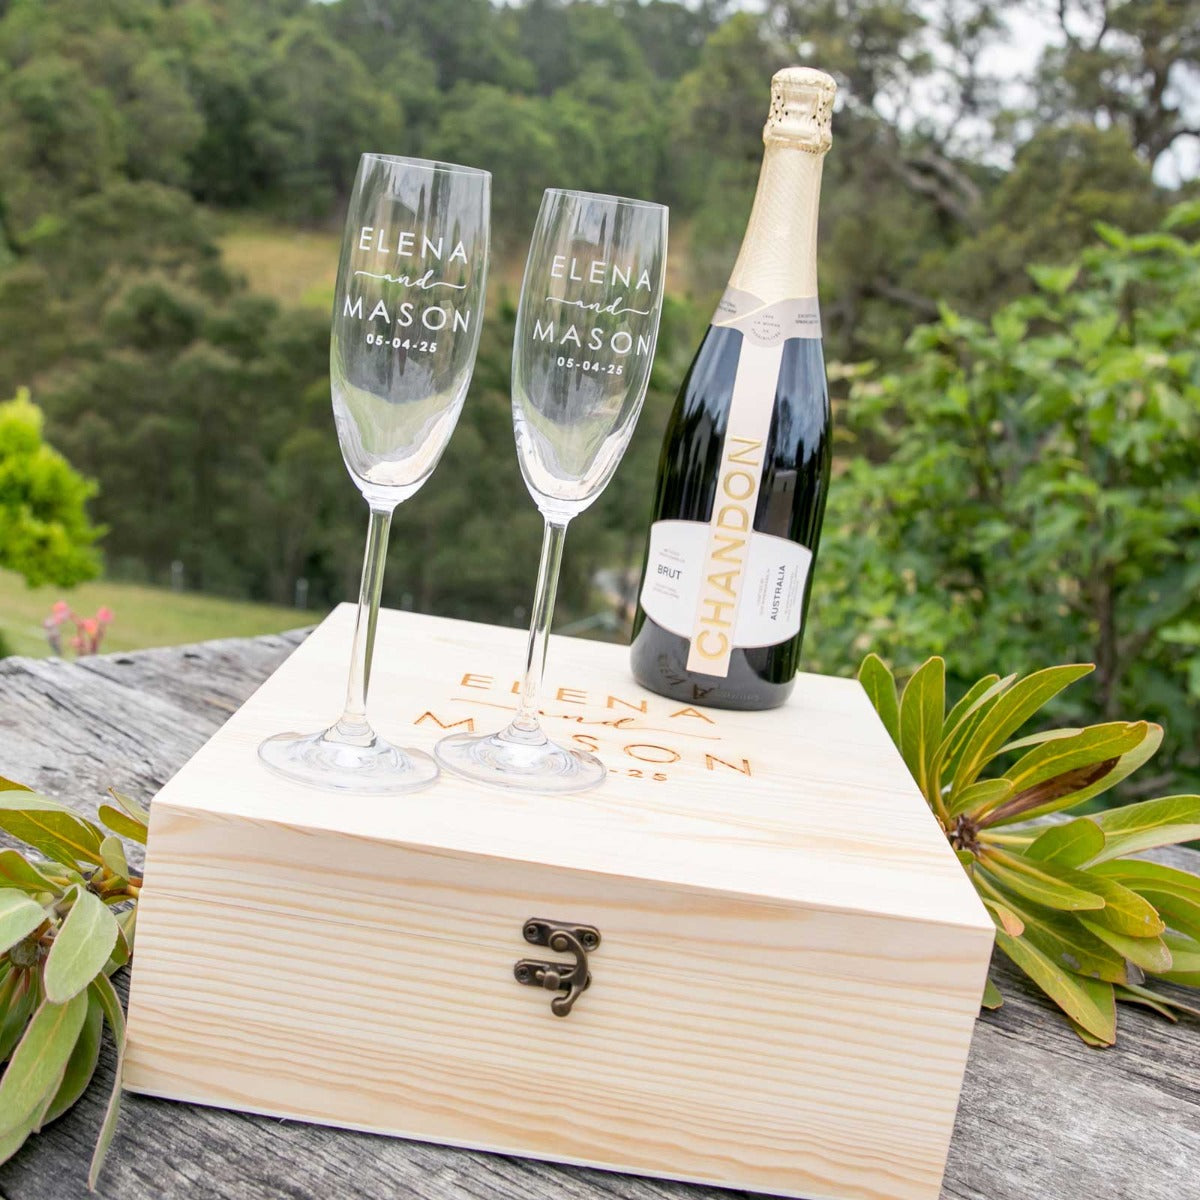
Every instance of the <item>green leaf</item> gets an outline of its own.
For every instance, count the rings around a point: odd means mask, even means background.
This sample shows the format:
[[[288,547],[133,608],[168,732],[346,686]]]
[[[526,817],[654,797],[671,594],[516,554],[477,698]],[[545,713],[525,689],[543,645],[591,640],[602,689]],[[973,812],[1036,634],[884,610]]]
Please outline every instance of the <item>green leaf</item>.
[[[90,990],[95,994],[103,1010],[117,1047],[117,1061],[113,1084],[101,1129],[94,1152],[88,1176],[88,1188],[94,1190],[115,1132],[120,1113],[121,1087],[126,1041],[124,1013],[118,996],[110,980],[102,974],[89,985]]]
[[[878,655],[871,653],[863,659],[858,672],[858,678],[893,742],[899,747],[899,708],[895,680],[890,670]]]
[[[26,785],[13,781],[0,775],[0,792],[7,791],[20,791],[29,792],[32,790]]]
[[[7,951],[39,927],[47,918],[46,912],[41,905],[23,892],[10,888],[0,890],[0,952]]]
[[[19,1041],[36,1004],[36,993],[30,973],[25,971],[13,971],[14,986],[9,998],[6,1009],[0,1009],[0,1063],[6,1061]]]
[[[1148,900],[1170,928],[1200,940],[1200,878],[1168,866],[1142,860],[1126,860],[1118,859],[1089,868],[1088,875],[1110,878],[1123,884]]]
[[[1024,938],[1014,938],[1002,931],[996,931],[996,941],[1001,951],[1071,1018],[1096,1039],[1106,1045],[1112,1045],[1116,1036],[1116,1015],[1112,984],[1080,977],[1057,966],[1050,958]]]
[[[1168,932],[1162,936],[1172,956],[1172,965],[1170,970],[1155,973],[1158,977],[1174,983],[1195,987],[1200,986],[1200,941],[1175,932]]]
[[[147,835],[146,827],[123,812],[107,804],[100,804],[98,812],[99,818],[104,825],[115,833],[134,841],[142,845],[146,845]]]
[[[1200,838],[1200,795],[1180,795],[1142,802],[1108,810],[1095,816],[1106,837],[1105,849],[1091,861],[1099,863],[1144,850]]]
[[[63,1005],[44,1000],[29,1023],[0,1081],[0,1136],[10,1135],[29,1118],[36,1119],[51,1089],[56,1089],[75,1044],[87,1012],[87,998],[79,994]]]
[[[1170,969],[1172,962],[1171,954],[1161,937],[1133,937],[1115,931],[1098,922],[1080,915],[1079,920],[1083,926],[1127,960],[1146,972],[1157,973]]]
[[[32,1132],[32,1119],[19,1125],[6,1135],[0,1135],[0,1164],[7,1162],[22,1146]]]
[[[1000,697],[1017,677],[1011,674],[1001,679],[994,675],[986,676],[975,684],[949,714],[944,725],[942,745],[939,751],[938,774],[942,785],[953,779],[962,755],[974,732]]]
[[[1006,889],[1048,908],[1069,911],[1102,909],[1106,902],[1100,895],[1077,885],[1072,881],[1082,873],[1057,868],[1052,864],[1030,862],[1021,856],[1010,854],[988,847],[981,863]]]
[[[1136,938],[1148,938],[1160,936],[1165,930],[1165,925],[1153,905],[1147,900],[1115,880],[1083,871],[1079,876],[1086,881],[1090,890],[1100,895],[1104,901],[1104,908],[1089,917],[1117,933]]]
[[[67,1062],[59,1087],[41,1121],[42,1126],[52,1122],[74,1105],[86,1089],[95,1071],[99,1057],[103,1019],[103,1012],[97,997],[89,991],[87,995],[87,1013],[74,1048]]]
[[[938,781],[930,774],[941,740],[945,703],[945,661],[936,655],[921,665],[909,680],[900,699],[899,712],[900,749],[905,762],[923,794],[936,809],[940,802]]]
[[[1100,781],[1119,766],[1121,757],[1141,744],[1149,735],[1150,728],[1147,722],[1128,723],[1116,722],[1083,729],[1069,737],[1049,740],[1035,747],[1006,772],[1004,777],[1013,783],[1014,796],[994,813],[990,823],[996,824],[1043,815],[1076,804],[1075,796]]]
[[[1026,857],[1034,860],[1053,862],[1066,867],[1077,867],[1088,861],[1103,849],[1105,842],[1103,831],[1089,817],[1080,817],[1070,821],[1049,827],[1039,834],[1025,852]]]
[[[986,764],[1009,739],[1013,733],[1062,690],[1094,669],[1091,664],[1072,664],[1048,668],[1034,673],[1016,682],[996,700],[970,735],[954,773],[953,784],[954,790],[964,787],[975,780]]]
[[[1158,993],[1142,985],[1125,985],[1117,989],[1118,997],[1134,1003],[1143,1003],[1155,1008],[1170,1020],[1176,1020],[1174,1013],[1181,1012],[1200,1019],[1200,1009],[1185,1003],[1174,997]]]
[[[1001,803],[1011,794],[1012,786],[1010,781],[1002,778],[996,779],[978,780],[956,793],[952,791],[946,802],[946,809],[948,817],[955,817],[964,813],[979,813],[987,811],[991,806]]]
[[[0,888],[17,888],[34,895],[46,892],[61,894],[61,887],[46,876],[31,862],[17,850],[10,848],[0,849]]]
[[[981,1003],[982,1007],[991,1011],[999,1009],[1004,1003],[1003,996],[997,987],[989,976],[986,981]]]
[[[104,834],[94,825],[57,802],[29,791],[0,791],[0,828],[56,861],[73,868],[80,861],[100,866],[99,848]]]
[[[1078,728],[1057,728],[1042,731],[1008,742],[997,751],[997,756],[1013,753],[1018,750],[1041,745],[1048,741],[1057,740],[1073,737],[1082,731]]]
[[[1141,982],[1142,976],[1139,969],[1133,973],[1124,957],[1084,927],[1076,916],[1032,906],[1017,911],[1025,922],[1024,939],[1036,947],[1059,967],[1080,976],[1113,983]]]
[[[1162,223],[1162,228],[1169,230],[1200,222],[1200,198],[1182,201],[1172,206]]]
[[[76,887],[74,902],[55,938],[44,968],[44,986],[48,1001],[61,1004],[80,993],[103,970],[116,943],[119,931],[115,917],[100,899],[86,889]]]
[[[100,852],[105,866],[111,874],[122,880],[129,881],[130,873],[123,846],[118,837],[111,836],[106,838],[101,842]]]
[[[119,806],[132,819],[144,828],[148,828],[150,816],[149,810],[134,800],[110,788],[109,793]]]
[[[1080,271],[1080,263],[1075,263],[1062,266],[1031,265],[1026,269],[1038,288],[1054,295],[1062,295],[1069,291]]]

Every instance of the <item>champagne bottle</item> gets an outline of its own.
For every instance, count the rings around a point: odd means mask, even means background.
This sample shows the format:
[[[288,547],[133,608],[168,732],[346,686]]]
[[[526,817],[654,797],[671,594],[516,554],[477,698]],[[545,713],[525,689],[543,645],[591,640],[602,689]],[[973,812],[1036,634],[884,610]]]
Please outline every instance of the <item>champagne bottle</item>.
[[[830,146],[835,82],[820,71],[791,67],[773,76],[770,112],[764,131],[765,152],[750,220],[727,288],[683,383],[664,437],[632,646],[633,673],[642,686],[685,703],[740,709],[763,709],[782,705],[793,687],[831,467],[831,422],[817,298],[816,233],[823,158]]]

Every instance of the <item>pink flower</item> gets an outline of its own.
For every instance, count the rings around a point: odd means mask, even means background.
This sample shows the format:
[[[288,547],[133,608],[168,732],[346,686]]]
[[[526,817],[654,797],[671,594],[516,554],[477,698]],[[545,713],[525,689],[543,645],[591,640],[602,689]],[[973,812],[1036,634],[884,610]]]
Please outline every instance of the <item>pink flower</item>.
[[[81,622],[82,629],[89,635],[94,637],[99,630],[99,622],[94,618],[87,618]]]
[[[114,614],[112,609],[104,605],[97,611],[96,618],[101,624],[106,625],[114,619]]]
[[[51,611],[52,615],[60,619],[64,619],[70,614],[70,608],[69,604],[62,600],[58,600],[53,605]]]

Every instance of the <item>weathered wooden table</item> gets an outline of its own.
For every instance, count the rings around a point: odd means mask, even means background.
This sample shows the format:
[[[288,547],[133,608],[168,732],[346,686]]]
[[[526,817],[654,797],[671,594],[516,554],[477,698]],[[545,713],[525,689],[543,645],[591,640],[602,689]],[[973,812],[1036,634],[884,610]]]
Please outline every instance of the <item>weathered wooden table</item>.
[[[1002,969],[1007,1005],[977,1026],[943,1193],[957,1200],[1200,1200],[1200,1027],[1176,1025],[1128,1006],[1121,1011],[1119,1047],[1102,1052],[1085,1048],[1031,988]],[[130,1095],[99,1191],[107,1197],[202,1198],[418,1197],[535,1200],[539,1197],[713,1200],[735,1194],[185,1106]],[[19,659],[0,660],[0,772],[92,813],[109,786],[147,800],[304,637],[297,633],[94,658],[77,664]],[[0,1200],[47,1200],[86,1196],[85,1175],[114,1060],[107,1050],[94,1087],[75,1109],[29,1142],[0,1172]],[[1200,855],[1177,851],[1172,861],[1198,870]]]

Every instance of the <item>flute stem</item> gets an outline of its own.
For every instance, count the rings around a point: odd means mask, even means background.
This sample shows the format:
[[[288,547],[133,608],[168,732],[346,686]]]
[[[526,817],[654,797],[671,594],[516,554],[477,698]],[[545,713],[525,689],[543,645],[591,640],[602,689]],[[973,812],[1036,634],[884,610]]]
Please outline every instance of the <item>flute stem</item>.
[[[518,711],[507,732],[524,740],[533,736],[542,737],[539,720],[538,693],[543,675],[567,526],[566,522],[556,522],[546,518],[538,577],[527,645],[526,661]]]
[[[370,745],[376,738],[366,716],[366,705],[389,535],[393,509],[372,506],[363,566],[344,711],[328,735],[336,740],[355,745]]]

